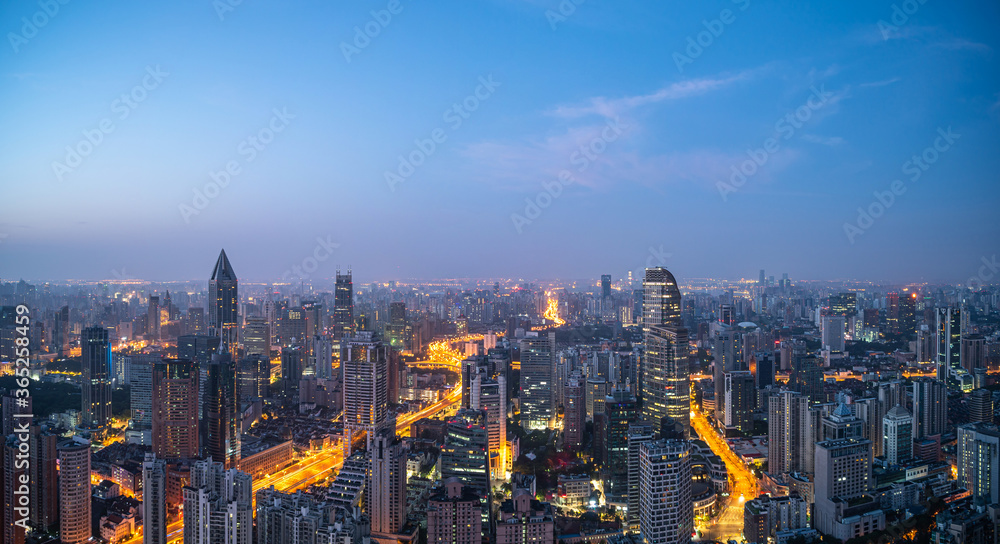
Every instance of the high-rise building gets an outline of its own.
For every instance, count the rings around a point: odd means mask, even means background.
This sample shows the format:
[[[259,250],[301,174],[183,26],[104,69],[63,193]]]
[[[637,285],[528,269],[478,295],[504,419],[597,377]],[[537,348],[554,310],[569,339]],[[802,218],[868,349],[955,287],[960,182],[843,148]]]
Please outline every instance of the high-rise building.
[[[59,357],[67,357],[69,354],[69,337],[70,327],[69,306],[63,306],[56,312],[54,317],[53,338],[53,345]]]
[[[30,523],[30,512],[24,515],[25,509],[20,506],[21,497],[30,502],[30,496],[25,496],[24,491],[30,492],[30,486],[27,485],[28,479],[27,465],[23,462],[23,453],[19,453],[19,445],[23,443],[16,435],[9,435],[0,440],[0,490],[0,501],[0,535],[2,535],[4,544],[23,544],[25,540],[25,524],[18,520],[25,520]]]
[[[977,368],[985,368],[987,357],[987,345],[985,337],[980,334],[968,334],[962,336],[961,341],[960,355],[961,367],[971,374]]]
[[[898,323],[899,333],[908,338],[913,336],[916,326],[916,293],[905,293],[900,294],[899,303]]]
[[[788,496],[773,497],[765,495],[746,502],[744,506],[744,528],[743,535],[747,542],[762,543],[774,541],[779,532],[809,528],[809,503],[796,493]]]
[[[969,406],[970,422],[977,423],[977,422],[986,423],[994,423],[994,411],[991,391],[984,389],[977,389],[970,394],[969,399]]]
[[[727,326],[717,333],[713,341],[713,381],[716,402],[714,410],[715,417],[718,422],[723,422],[725,418],[725,405],[724,401],[725,391],[725,374],[740,370],[738,359],[739,350],[737,346],[739,341],[739,333]]]
[[[872,474],[873,459],[871,441],[862,437],[863,427],[861,421],[855,417],[845,405],[841,404],[823,422],[826,435],[842,437],[821,441],[815,445],[815,469],[814,484],[815,494],[814,527],[822,533],[842,539],[846,539],[884,529],[885,516],[880,507],[878,500],[868,495],[874,488],[874,480]]]
[[[292,345],[281,348],[281,376],[283,392],[286,399],[292,399],[299,386],[299,382],[302,377],[307,355],[302,346],[298,345]]]
[[[776,474],[799,472],[813,472],[814,464],[814,447],[819,429],[818,412],[810,409],[808,398],[796,392],[783,391],[770,397],[768,401],[768,458],[769,472]]]
[[[153,370],[156,364],[162,361],[162,357],[158,355],[133,354],[126,356],[126,364],[129,368],[130,382],[130,424],[133,429],[145,431],[152,429],[152,394],[153,390],[152,385]]]
[[[344,423],[344,447],[349,455],[354,440],[364,433],[369,445],[377,430],[388,425],[388,393],[387,388],[389,356],[390,347],[383,344],[375,333],[370,331],[361,331],[351,338],[342,349],[342,355]]]
[[[489,442],[485,411],[462,409],[448,421],[444,445],[440,455],[441,479],[457,477],[466,485],[471,487],[484,499],[488,497],[490,490],[490,478],[488,456]]]
[[[468,486],[464,486],[458,478],[451,478],[443,482],[442,488],[429,498],[427,509],[427,544],[480,544],[483,533],[482,529],[481,500],[477,493]]]
[[[334,339],[340,341],[351,336],[354,330],[354,308],[353,293],[352,272],[349,268],[346,274],[341,274],[338,267],[336,274],[335,291],[335,298],[332,323],[332,330]]]
[[[407,456],[401,441],[395,434],[394,430],[382,429],[376,433],[371,450],[371,462],[368,487],[366,494],[368,502],[367,510],[371,523],[371,531],[380,535],[394,535],[400,533],[406,520],[407,509],[406,504],[406,466]]]
[[[365,518],[355,516],[352,508],[346,508],[335,499],[321,499],[314,495],[298,492],[291,494],[276,491],[273,487],[257,492],[257,504],[256,523],[257,543],[274,544],[305,544],[356,543],[365,542],[370,532],[369,521]],[[362,469],[360,480],[363,484],[364,478]]]
[[[792,374],[792,383],[796,389],[809,398],[810,402],[815,403],[822,403],[827,402],[824,384],[823,364],[824,359],[810,355],[796,358]]]
[[[91,541],[93,535],[91,525],[91,451],[89,441],[74,437],[57,445],[59,469],[59,519],[60,541],[65,544],[80,544]]]
[[[959,485],[970,491],[974,498],[985,498],[988,504],[1000,503],[1000,451],[1000,431],[996,425],[981,423],[972,423],[958,426],[957,443],[957,468]]]
[[[535,500],[531,492],[525,489],[516,489],[513,493],[513,497],[503,502],[499,509],[499,514],[496,525],[496,544],[545,544],[555,542],[555,526],[553,510],[550,504]]]
[[[627,517],[627,527],[631,530],[638,530],[639,522],[641,486],[640,473],[640,448],[644,443],[653,441],[655,437],[657,426],[647,421],[637,421],[630,424],[628,438],[628,464]]]
[[[586,403],[587,419],[593,421],[596,414],[601,414],[605,413],[605,401],[608,393],[607,389],[608,385],[604,379],[596,377],[587,379],[586,386]]]
[[[644,283],[643,312],[643,339],[646,355],[642,372],[642,383],[643,417],[658,422],[664,417],[672,418],[686,437],[690,414],[688,347],[688,334],[681,321],[681,295],[674,276],[664,267],[646,268]]]
[[[158,296],[149,296],[147,312],[147,332],[146,339],[153,343],[159,342],[161,337],[161,321],[160,300]]]
[[[226,470],[222,464],[209,459],[191,464],[189,485],[183,487],[183,540],[185,544],[251,544],[253,533],[253,511],[252,476],[234,469]]]
[[[198,407],[199,373],[195,363],[185,360],[166,359],[154,365],[152,381],[152,441],[153,451],[159,459],[171,460],[184,459],[195,459],[199,457],[199,426]]]
[[[937,380],[926,378],[920,378],[913,381],[913,398],[914,438],[923,438],[942,434],[946,431],[947,419],[947,390],[945,384]]]
[[[883,419],[883,442],[886,461],[892,465],[896,465],[912,458],[913,436],[913,419],[909,412],[901,406],[897,405],[886,414]]]
[[[958,308],[936,308],[936,327],[937,363],[944,366],[950,374],[955,374],[961,367],[962,310]]]
[[[494,379],[487,379],[482,371],[473,379],[472,390],[471,409],[485,411],[489,443],[489,460],[491,479],[496,480],[503,480],[505,475],[506,459],[506,381],[502,375]]]
[[[81,365],[82,369],[82,400],[81,423],[86,426],[94,428],[103,428],[110,422],[112,409],[111,404],[112,354],[107,329],[99,327],[92,327],[83,329],[81,337],[82,357]]]
[[[753,376],[749,371],[739,371],[725,374],[724,400],[725,408],[725,417],[724,422],[727,434],[740,434],[749,437],[753,431],[753,414],[756,395]]]
[[[604,492],[608,501],[620,504],[627,503],[628,495],[628,464],[629,454],[628,443],[630,426],[638,418],[638,410],[636,400],[627,388],[616,386],[606,398],[605,405],[606,422],[605,445],[605,481]]]
[[[46,532],[58,526],[59,500],[58,469],[58,453],[57,446],[60,439],[59,435],[54,432],[44,431],[38,426],[31,426],[30,431],[30,461],[28,470],[31,491],[30,496],[31,503],[30,520],[33,527]]]
[[[243,342],[245,355],[260,355],[265,358],[269,358],[270,354],[270,327],[266,317],[251,316],[246,318],[246,322],[244,328]]]
[[[775,376],[775,363],[773,355],[768,352],[757,351],[750,356],[749,363],[749,370],[753,376],[755,389],[760,390],[774,384]]]
[[[842,316],[823,316],[822,321],[822,345],[824,349],[828,349],[835,352],[843,352],[845,347],[845,318]]]
[[[143,516],[143,544],[168,544],[167,535],[166,462],[151,453],[146,453],[142,468],[143,485],[142,494]]]
[[[183,335],[178,337],[177,342],[177,347],[178,359],[189,360],[199,364],[206,364],[210,362],[213,356],[219,352],[220,342],[220,337],[205,335]]]
[[[845,317],[855,315],[857,311],[857,294],[852,292],[848,292],[829,296],[830,314]]]
[[[547,429],[554,419],[555,413],[553,405],[553,374],[555,363],[555,332],[543,336],[532,336],[521,339],[521,365],[520,376],[521,386],[520,399],[521,425],[526,430]]]
[[[563,440],[564,448],[568,450],[576,450],[580,448],[582,443],[585,415],[584,389],[582,385],[583,379],[578,372],[574,372],[568,379],[564,386],[564,396]]]
[[[208,324],[210,335],[220,338],[220,350],[228,351],[233,359],[237,358],[239,324],[238,313],[239,304],[238,289],[238,281],[235,273],[224,250],[222,250],[213,271],[209,284],[208,305]]]
[[[204,428],[202,444],[205,450],[205,455],[223,464],[226,469],[237,468],[241,457],[240,436],[240,406],[236,379],[237,373],[236,363],[230,359],[228,353],[224,353],[207,365],[207,381],[205,389],[206,394],[202,424]]]
[[[690,542],[693,529],[692,474],[689,442],[682,440],[661,440],[643,443],[640,447],[639,461],[640,479],[640,529],[645,543],[684,544]]]

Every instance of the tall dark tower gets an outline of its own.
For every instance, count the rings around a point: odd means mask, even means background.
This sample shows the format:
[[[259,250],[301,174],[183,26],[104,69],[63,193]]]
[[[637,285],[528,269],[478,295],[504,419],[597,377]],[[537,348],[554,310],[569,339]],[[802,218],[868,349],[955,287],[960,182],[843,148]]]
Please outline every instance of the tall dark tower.
[[[333,316],[333,334],[335,340],[340,341],[351,336],[354,329],[354,314],[353,293],[352,272],[350,267],[346,274],[341,274],[339,268],[336,273],[335,296],[335,300]]]
[[[239,426],[240,413],[239,408],[237,380],[237,365],[226,352],[213,357],[213,362],[203,366],[207,380],[205,390],[203,424],[205,456],[211,457],[214,461],[223,463],[227,469],[237,468],[241,457]]]
[[[208,325],[210,334],[220,338],[220,351],[228,351],[235,360],[238,340],[238,284],[237,277],[223,249],[219,256],[209,283],[209,321]]]
[[[82,406],[81,423],[85,426],[96,428],[105,427],[111,420],[111,395],[112,353],[107,329],[99,327],[91,327],[83,330],[81,339],[82,353]]]

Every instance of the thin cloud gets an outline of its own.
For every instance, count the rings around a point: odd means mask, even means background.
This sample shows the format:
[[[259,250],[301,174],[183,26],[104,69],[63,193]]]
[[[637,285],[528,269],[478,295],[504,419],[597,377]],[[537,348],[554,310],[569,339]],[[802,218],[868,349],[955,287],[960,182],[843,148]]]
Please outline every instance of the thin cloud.
[[[812,134],[803,134],[800,138],[804,141],[815,143],[832,147],[840,145],[844,143],[844,138],[837,136],[830,137]]]
[[[554,116],[564,118],[577,118],[594,115],[610,118],[618,117],[636,108],[651,104],[682,99],[700,95],[726,87],[732,84],[746,79],[752,74],[749,70],[732,76],[716,78],[703,78],[680,81],[659,89],[652,93],[619,98],[595,97],[591,98],[588,104],[576,106],[559,106],[549,113]]]

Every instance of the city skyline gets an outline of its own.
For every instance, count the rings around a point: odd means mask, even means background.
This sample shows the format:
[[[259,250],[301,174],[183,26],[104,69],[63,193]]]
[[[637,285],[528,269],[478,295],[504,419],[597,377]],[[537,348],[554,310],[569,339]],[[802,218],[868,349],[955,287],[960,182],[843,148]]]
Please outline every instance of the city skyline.
[[[227,247],[249,279],[276,278],[316,253],[326,256],[312,277],[333,277],[335,262],[375,273],[375,279],[465,277],[595,277],[615,267],[669,266],[681,277],[749,277],[760,266],[809,279],[850,278],[897,282],[964,282],[994,257],[1000,227],[991,208],[1000,197],[996,183],[1000,86],[995,75],[997,5],[986,3],[954,6],[920,3],[904,12],[890,4],[776,7],[742,0],[687,6],[496,0],[470,6],[456,1],[418,7],[396,0],[349,7],[188,2],[115,12],[115,17],[65,4],[49,17],[37,4],[1,7],[8,42],[0,51],[0,100],[12,105],[0,117],[12,129],[0,137],[0,278],[42,280],[114,278],[113,271],[156,281],[202,277],[201,256]]]

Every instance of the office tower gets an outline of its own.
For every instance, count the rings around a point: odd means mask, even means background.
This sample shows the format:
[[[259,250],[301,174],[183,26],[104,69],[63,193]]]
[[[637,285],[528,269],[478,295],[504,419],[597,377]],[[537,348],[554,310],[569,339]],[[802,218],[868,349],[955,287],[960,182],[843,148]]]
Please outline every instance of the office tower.
[[[692,477],[689,442],[681,440],[660,440],[643,443],[640,447],[639,459],[640,475],[640,528],[644,543],[683,544],[690,542],[693,528]]]
[[[81,364],[82,370],[82,399],[81,424],[93,428],[104,428],[111,420],[111,397],[112,353],[107,329],[99,327],[91,327],[83,330],[81,336],[82,358]]]
[[[63,442],[57,446],[59,469],[59,528],[61,542],[65,544],[80,544],[90,541],[92,537],[91,520],[91,453],[89,441],[77,437]]]
[[[487,373],[487,363],[485,357],[478,355],[472,355],[460,362],[461,376],[462,407],[469,408],[471,405],[472,383],[474,379],[480,372]]]
[[[916,293],[904,293],[900,295],[899,302],[898,324],[899,332],[906,338],[912,337],[916,326],[915,312],[916,304]]]
[[[238,467],[241,455],[240,438],[240,406],[236,378],[236,362],[229,359],[228,353],[224,353],[207,365],[206,397],[203,404],[204,412],[202,423],[204,430],[202,443],[205,449],[205,455],[221,463],[227,469]]]
[[[46,532],[58,525],[59,502],[58,471],[58,453],[57,446],[61,438],[55,432],[43,431],[39,426],[31,426],[30,431],[30,452],[28,472],[30,481],[30,522],[33,527]]]
[[[410,348],[410,340],[408,332],[406,304],[403,302],[392,302],[389,306],[389,318],[388,322],[385,326],[385,335],[390,345],[397,350],[405,350]],[[484,346],[484,349],[488,349],[493,346]]]
[[[764,285],[766,280],[765,271],[764,269],[760,269],[758,284],[762,286]]]
[[[604,379],[598,378],[591,378],[587,380],[586,391],[586,411],[588,420],[594,420],[596,414],[600,414],[605,413],[605,401],[607,394],[607,383]]]
[[[627,438],[628,456],[627,527],[631,530],[637,530],[639,526],[640,500],[640,448],[644,443],[653,441],[655,437],[657,426],[647,421],[637,421],[630,424]]]
[[[471,408],[475,410],[483,410],[486,414],[486,420],[489,442],[490,470],[491,478],[495,480],[504,480],[506,461],[506,405],[506,381],[503,376],[498,376],[495,380],[486,378],[484,373],[478,373],[473,382],[472,391]]]
[[[723,422],[725,418],[725,405],[723,401],[725,393],[725,373],[740,370],[738,360],[738,352],[739,333],[728,327],[724,328],[718,332],[713,341],[713,381],[716,402],[714,413],[717,422]]]
[[[885,518],[877,500],[859,500],[873,489],[872,466],[873,461],[870,440],[848,438],[823,441],[816,444],[814,485],[815,493],[814,526],[821,533],[844,539],[884,529]]]
[[[391,348],[381,343],[375,333],[368,331],[361,331],[347,342],[343,350],[341,367],[343,373],[344,441],[345,453],[349,454],[354,440],[364,433],[370,445],[375,432],[388,424],[388,393],[387,389],[389,352]]]
[[[749,370],[754,378],[754,387],[759,390],[774,384],[775,372],[775,363],[774,358],[771,353],[759,351],[752,354],[749,360]]]
[[[407,455],[401,440],[396,436],[394,430],[381,429],[376,434],[371,451],[371,462],[367,495],[368,505],[367,512],[370,519],[372,532],[382,535],[392,535],[400,533],[406,520],[406,480],[406,467]]]
[[[429,498],[427,509],[427,544],[480,544],[483,533],[482,529],[481,500],[475,491],[462,483],[457,477],[444,481],[444,486]]]
[[[1000,456],[1000,432],[996,425],[981,423],[972,423],[958,426],[957,443],[957,468],[959,485],[970,491],[974,499],[985,498],[988,504],[1000,503]]]
[[[749,371],[725,373],[724,395],[725,415],[724,422],[727,434],[738,433],[747,436],[751,435],[753,430],[753,414],[756,395],[753,376]]]
[[[895,335],[900,333],[899,318],[900,309],[899,306],[899,302],[900,298],[899,293],[892,292],[887,294],[886,299],[886,305],[887,309],[886,316],[886,329],[889,334]]]
[[[146,453],[142,467],[143,486],[142,491],[143,525],[143,544],[168,544],[167,535],[166,462],[151,453]]]
[[[482,497],[487,497],[490,490],[490,480],[488,459],[489,443],[485,412],[469,409],[462,409],[448,421],[444,446],[441,451],[440,458],[441,474],[442,480],[457,476],[464,484],[473,488]]]
[[[282,313],[279,325],[281,342],[283,346],[307,344],[308,332],[308,327],[307,312],[299,307],[285,309]]]
[[[521,425],[525,430],[548,429],[555,415],[552,386],[555,355],[555,332],[543,336],[526,337],[521,340],[521,367],[520,374],[521,388],[520,397]]]
[[[152,381],[152,439],[153,451],[159,459],[171,460],[184,459],[195,459],[199,457],[199,436],[198,395],[200,379],[197,365],[191,361],[167,359],[154,365]]]
[[[293,398],[303,374],[306,354],[302,347],[298,345],[281,347],[281,373],[282,385],[284,396],[288,399]]]
[[[611,297],[611,275],[604,274],[606,275],[601,275],[601,295],[602,299],[606,299]]]
[[[792,375],[792,385],[809,398],[810,402],[815,403],[822,403],[827,401],[824,384],[823,363],[823,359],[813,356],[807,356],[796,359]]]
[[[936,308],[936,329],[937,361],[939,365],[943,365],[949,375],[955,374],[961,367],[962,310],[958,308]]]
[[[646,353],[642,374],[643,418],[658,422],[665,416],[671,417],[686,436],[690,414],[688,352],[687,330],[681,325],[681,295],[674,276],[664,267],[646,268],[644,283],[643,316],[644,345]]]
[[[568,379],[564,387],[563,447],[568,450],[576,450],[581,447],[583,434],[585,415],[585,407],[583,379],[577,370]]]
[[[994,418],[993,414],[994,412],[991,391],[984,389],[977,389],[970,394],[969,399],[969,404],[970,422],[975,423],[979,422],[984,423],[993,423]]]
[[[336,273],[335,294],[335,299],[332,323],[332,332],[335,340],[340,341],[351,336],[354,330],[354,310],[352,272],[349,268],[346,274],[340,274],[339,266]]]
[[[130,422],[131,428],[138,430],[148,430],[152,428],[152,382],[153,370],[156,364],[162,361],[162,357],[155,355],[134,354],[126,356],[126,363],[130,377],[130,412],[131,418]]]
[[[3,544],[23,544],[25,540],[25,525],[30,522],[30,512],[26,507],[30,502],[27,467],[24,453],[19,452],[19,444],[31,445],[29,441],[23,442],[15,435],[5,436],[0,443],[0,491],[0,502],[0,533],[3,537]],[[25,501],[22,506],[21,500]]]
[[[238,331],[238,307],[239,303],[238,290],[238,281],[235,273],[224,250],[222,250],[215,266],[209,283],[208,304],[208,326],[210,335],[218,337],[220,341],[220,349],[229,352],[233,359],[237,359]]]
[[[913,434],[913,419],[909,412],[901,406],[897,405],[888,412],[883,419],[883,441],[886,461],[893,466],[912,458]]]
[[[813,451],[819,429],[817,412],[810,410],[808,398],[798,392],[783,391],[770,397],[768,401],[768,471],[773,474],[800,472],[813,472]]]
[[[235,469],[226,470],[222,464],[209,459],[191,464],[189,485],[183,487],[183,540],[185,544],[251,544],[253,534],[252,477]]]
[[[15,428],[30,423],[33,412],[33,400],[31,396],[23,397],[18,396],[13,392],[0,396],[0,416],[3,420],[2,425],[2,436],[5,437],[15,432]]]
[[[70,329],[69,306],[63,306],[55,314],[53,332],[53,346],[56,350],[59,357],[65,357],[69,356],[69,333]]]
[[[322,379],[333,379],[333,343],[329,337],[325,336],[313,336],[311,340],[310,360],[316,377]]]
[[[857,311],[857,297],[856,293],[839,293],[841,294],[831,295],[829,299],[830,305],[830,314],[845,317],[855,315]]]
[[[920,378],[913,381],[913,416],[915,424],[915,438],[923,438],[942,434],[946,431],[947,417],[947,391],[943,382],[928,378]]]
[[[961,340],[960,357],[961,367],[971,374],[977,368],[985,368],[987,355],[986,340],[984,336],[979,334],[969,334],[962,336]]]
[[[220,340],[218,337],[205,335],[183,335],[178,337],[177,344],[178,359],[188,360],[200,364],[206,364],[212,360],[212,356],[219,352],[220,344]]]
[[[496,544],[539,544],[555,542],[555,526],[553,510],[550,504],[535,500],[530,491],[523,489],[518,489],[513,492],[513,498],[504,501],[499,510],[499,515],[496,525]]]
[[[147,332],[146,339],[151,343],[155,343],[159,342],[161,335],[161,317],[159,296],[149,296],[147,312]]]
[[[605,481],[604,492],[608,502],[621,503],[627,503],[628,495],[628,451],[629,428],[638,416],[638,411],[636,399],[625,387],[620,388],[616,386],[606,398],[605,405],[606,422],[605,445]]]
[[[843,352],[845,347],[845,341],[844,337],[845,329],[845,318],[841,316],[824,316],[822,319],[822,344],[823,348],[836,352]]]
[[[246,322],[244,328],[244,338],[243,342],[245,355],[259,355],[265,358],[270,358],[270,327],[266,318],[252,316],[246,318]]]
[[[203,334],[207,332],[207,327],[204,313],[204,308],[198,307],[188,307],[187,322],[187,332],[195,334]]]

